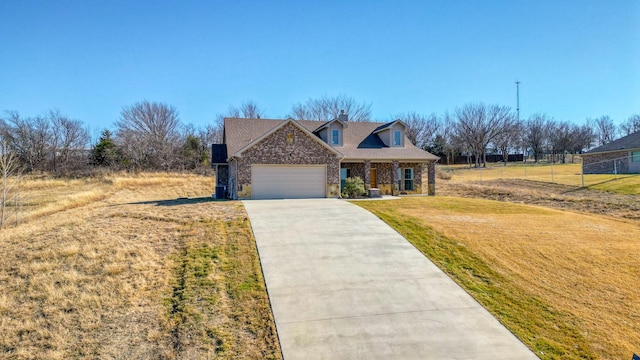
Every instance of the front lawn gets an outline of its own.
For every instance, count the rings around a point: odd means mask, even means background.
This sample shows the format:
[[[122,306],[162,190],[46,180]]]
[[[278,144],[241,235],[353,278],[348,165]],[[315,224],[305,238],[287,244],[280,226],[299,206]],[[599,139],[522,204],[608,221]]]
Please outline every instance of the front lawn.
[[[640,245],[640,229],[632,222],[523,205],[478,199],[466,199],[450,197],[420,197],[389,201],[353,202],[374,213],[397,230],[492,313],[542,359],[629,358],[640,346],[640,302],[634,300],[640,287]]]
[[[68,359],[91,358],[126,359],[280,359],[281,354],[258,256],[248,217],[241,203],[236,201],[211,201],[210,195],[215,183],[210,177],[182,174],[159,174],[116,174],[103,178],[72,180],[26,179],[22,184],[25,198],[16,227],[13,216],[0,234],[0,358],[21,359]]]

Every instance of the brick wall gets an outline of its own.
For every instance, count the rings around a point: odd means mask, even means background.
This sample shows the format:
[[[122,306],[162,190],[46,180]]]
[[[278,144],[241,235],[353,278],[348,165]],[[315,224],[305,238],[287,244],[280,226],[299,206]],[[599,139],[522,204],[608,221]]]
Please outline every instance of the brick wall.
[[[393,182],[393,167],[392,163],[379,163],[371,162],[369,168],[376,169],[377,183],[383,194],[391,194]],[[422,188],[422,177],[423,169],[425,165],[421,163],[399,163],[398,166],[403,169],[406,168],[414,168],[414,190],[405,192],[412,194],[418,194],[423,193]],[[350,169],[351,177],[359,177],[366,181],[365,172],[365,163],[351,163],[347,162],[340,164],[342,168]],[[404,180],[401,185],[404,187]],[[402,191],[406,191],[403,188]]]
[[[341,164],[341,168],[349,169],[350,171],[350,177],[360,177],[364,182],[365,178],[365,171],[364,173],[365,168],[364,163],[356,163],[344,162]]]
[[[612,152],[597,154],[583,156],[583,174],[614,174],[614,169],[618,173],[629,173],[629,166],[628,151],[620,151],[618,152]],[[615,169],[614,167],[614,160],[615,162]]]
[[[403,169],[408,168],[413,168],[414,176],[413,180],[414,182],[414,190],[409,191],[404,189],[404,179],[401,179],[401,191],[411,194],[422,194],[422,181],[423,163],[399,163],[399,168]],[[404,176],[404,170],[403,170],[402,176]]]

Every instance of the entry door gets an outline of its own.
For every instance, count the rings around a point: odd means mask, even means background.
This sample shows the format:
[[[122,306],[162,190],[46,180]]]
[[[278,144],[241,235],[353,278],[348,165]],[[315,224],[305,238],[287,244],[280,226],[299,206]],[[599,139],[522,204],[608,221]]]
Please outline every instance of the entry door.
[[[370,188],[377,188],[377,173],[375,168],[371,168],[373,169],[370,169]]]

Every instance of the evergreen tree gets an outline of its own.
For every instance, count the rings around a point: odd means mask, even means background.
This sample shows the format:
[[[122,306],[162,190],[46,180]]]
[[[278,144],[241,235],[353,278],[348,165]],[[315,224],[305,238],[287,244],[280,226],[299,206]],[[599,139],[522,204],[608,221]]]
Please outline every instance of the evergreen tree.
[[[120,153],[119,149],[117,145],[112,138],[112,134],[109,130],[105,129],[101,134],[100,138],[98,142],[92,149],[91,156],[91,160],[94,165],[103,166],[111,166],[116,165],[119,161],[120,157]]]

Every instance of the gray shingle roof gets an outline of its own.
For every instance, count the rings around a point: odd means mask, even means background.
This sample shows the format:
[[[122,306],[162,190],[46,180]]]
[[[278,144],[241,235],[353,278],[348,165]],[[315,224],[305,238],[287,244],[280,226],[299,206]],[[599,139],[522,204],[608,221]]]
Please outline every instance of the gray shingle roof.
[[[373,132],[381,127],[381,123],[375,122],[348,122],[348,127],[343,128],[343,146],[334,148],[344,156],[344,160],[387,160],[410,161],[433,161],[440,158],[413,145],[405,138],[405,147],[387,147]],[[287,120],[275,119],[252,119],[224,118],[224,127],[225,140],[229,157]],[[327,122],[300,120],[297,123],[312,132]]]
[[[617,151],[626,151],[640,149],[640,131],[626,136],[599,147],[593,149],[582,155],[589,155],[599,153]]]

